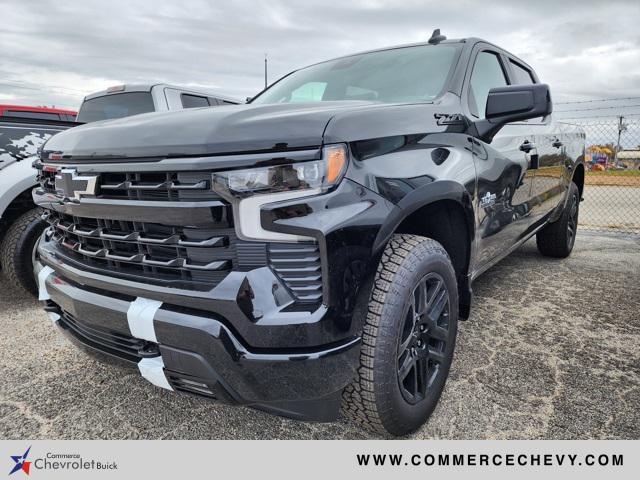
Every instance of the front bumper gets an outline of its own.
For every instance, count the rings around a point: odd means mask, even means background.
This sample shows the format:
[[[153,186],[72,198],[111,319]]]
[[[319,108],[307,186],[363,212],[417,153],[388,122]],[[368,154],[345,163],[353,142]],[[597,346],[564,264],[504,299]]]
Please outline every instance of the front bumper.
[[[50,268],[38,263],[36,267],[40,280],[40,295],[50,316],[66,336],[87,349],[139,367],[141,374],[157,385],[173,390],[201,395],[225,402],[246,405],[294,418],[327,421],[337,418],[341,389],[354,378],[358,359],[360,338],[355,338],[322,348],[303,352],[293,351],[258,352],[249,350],[230,329],[212,315],[206,317],[194,315],[160,305],[137,315],[132,312],[141,299],[123,295],[111,296],[81,286],[66,280]],[[139,325],[134,327],[144,339],[133,337],[132,322],[143,321],[146,313],[151,330]]]
[[[75,264],[48,235],[43,236],[38,248],[41,297],[54,321],[71,339],[89,349],[133,364],[151,382],[161,387],[198,394],[228,402],[246,405],[294,418],[327,421],[338,417],[341,391],[355,378],[359,359],[360,334],[368,297],[368,284],[377,264],[373,247],[381,225],[393,206],[370,191],[346,179],[336,190],[328,194],[274,203],[261,207],[261,225],[268,230],[312,238],[317,242],[323,269],[323,299],[313,308],[296,308],[280,278],[270,266],[231,271],[213,288],[198,290],[154,283],[156,279],[115,277],[108,270]],[[109,215],[121,216],[128,221],[141,221],[135,215],[153,216],[158,212],[142,203],[108,202],[111,207],[120,203],[129,206],[120,213],[101,211],[101,200],[82,199],[78,202],[61,202],[42,192],[34,191],[34,198],[41,206],[66,215],[100,218]],[[170,220],[187,224],[211,221],[212,209],[171,204],[166,212],[173,208],[186,213]],[[191,218],[196,212],[204,218]]]

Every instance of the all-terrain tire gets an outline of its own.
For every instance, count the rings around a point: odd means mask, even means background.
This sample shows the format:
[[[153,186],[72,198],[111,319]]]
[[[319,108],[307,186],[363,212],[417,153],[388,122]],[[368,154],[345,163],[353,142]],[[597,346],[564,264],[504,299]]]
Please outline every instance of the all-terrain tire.
[[[569,188],[567,202],[559,219],[554,222],[547,225],[536,234],[536,241],[539,252],[543,255],[556,258],[565,258],[569,256],[574,246],[577,230],[579,210],[580,196],[579,190],[576,184],[572,182]]]
[[[342,408],[343,415],[368,429],[383,435],[404,435],[418,429],[428,418],[436,406],[444,387],[453,356],[458,321],[458,294],[455,272],[449,256],[441,244],[432,239],[415,235],[395,234],[387,245],[376,272],[363,331],[358,378],[343,391]],[[413,350],[401,352],[404,344],[413,341],[411,335],[406,336],[407,328],[418,328],[412,335],[428,335],[421,333],[423,327],[443,338],[446,324],[446,340],[434,339],[433,351],[430,339],[427,348],[426,372],[437,367],[437,373],[430,384],[423,380],[422,385],[428,385],[422,398],[418,394],[411,396],[406,385],[418,386],[420,380],[405,378],[405,383],[401,379],[401,365],[414,354]],[[435,323],[421,324],[419,318],[426,319],[428,315],[418,316],[418,306],[421,295],[427,300],[423,311],[429,311],[428,303],[429,295],[433,296],[433,302],[443,295],[436,290],[437,284],[446,291],[446,304],[440,315],[434,310]],[[430,358],[432,354],[437,356],[440,363],[436,363]],[[413,345],[421,353],[418,340]],[[414,372],[420,371],[417,362]],[[423,283],[425,293],[420,294]]]
[[[41,219],[41,209],[35,208],[26,212],[15,220],[8,229],[0,245],[0,262],[3,274],[10,284],[18,286],[30,293],[35,295],[37,291],[36,281],[33,272],[33,254],[36,243],[47,226],[46,222]]]

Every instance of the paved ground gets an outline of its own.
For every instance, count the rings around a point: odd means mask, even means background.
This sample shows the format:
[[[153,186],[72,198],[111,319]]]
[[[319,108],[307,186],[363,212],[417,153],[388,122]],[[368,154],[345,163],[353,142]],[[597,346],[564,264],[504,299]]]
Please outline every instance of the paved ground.
[[[587,226],[601,228],[614,228],[621,231],[640,233],[640,187],[620,186],[599,186],[585,185],[584,200],[580,206],[580,224]]]
[[[475,303],[471,320],[462,324],[452,374],[439,405],[428,424],[416,434],[415,438],[640,438],[640,237],[596,235],[580,232],[572,258],[559,262],[540,257],[532,241],[488,272],[475,285]],[[62,340],[34,301],[18,294],[8,285],[0,283],[0,428],[0,439],[37,438],[91,439],[144,438],[241,439],[252,438],[369,438],[367,433],[345,421],[328,424],[298,423],[244,408],[229,407],[159,390],[138,376],[92,360]]]

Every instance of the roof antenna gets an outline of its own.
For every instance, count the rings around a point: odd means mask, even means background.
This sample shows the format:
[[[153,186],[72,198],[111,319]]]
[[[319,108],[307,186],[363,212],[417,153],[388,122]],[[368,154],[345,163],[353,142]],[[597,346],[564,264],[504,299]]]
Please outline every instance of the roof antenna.
[[[431,38],[428,41],[429,44],[435,45],[443,41],[448,37],[445,36],[440,34],[440,29],[435,29],[432,34]]]
[[[264,56],[264,89],[266,89],[268,85],[267,76],[267,64],[268,62],[267,57],[267,53],[265,53]]]

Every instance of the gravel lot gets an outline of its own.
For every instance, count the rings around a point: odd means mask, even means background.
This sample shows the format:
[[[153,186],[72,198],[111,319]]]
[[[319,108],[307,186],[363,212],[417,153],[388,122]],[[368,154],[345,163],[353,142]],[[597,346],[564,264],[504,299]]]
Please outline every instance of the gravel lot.
[[[481,277],[474,285],[475,297],[472,318],[461,325],[456,356],[447,388],[430,422],[413,436],[417,438],[640,438],[640,237],[594,234],[580,232],[572,258],[561,261],[547,260],[538,254],[532,241]],[[298,423],[245,408],[231,407],[163,391],[126,370],[100,364],[72,347],[57,333],[36,302],[0,282],[0,327],[5,334],[0,339],[0,439],[99,439],[142,438],[201,439],[306,438],[370,438],[366,432],[345,421],[328,424]]]

